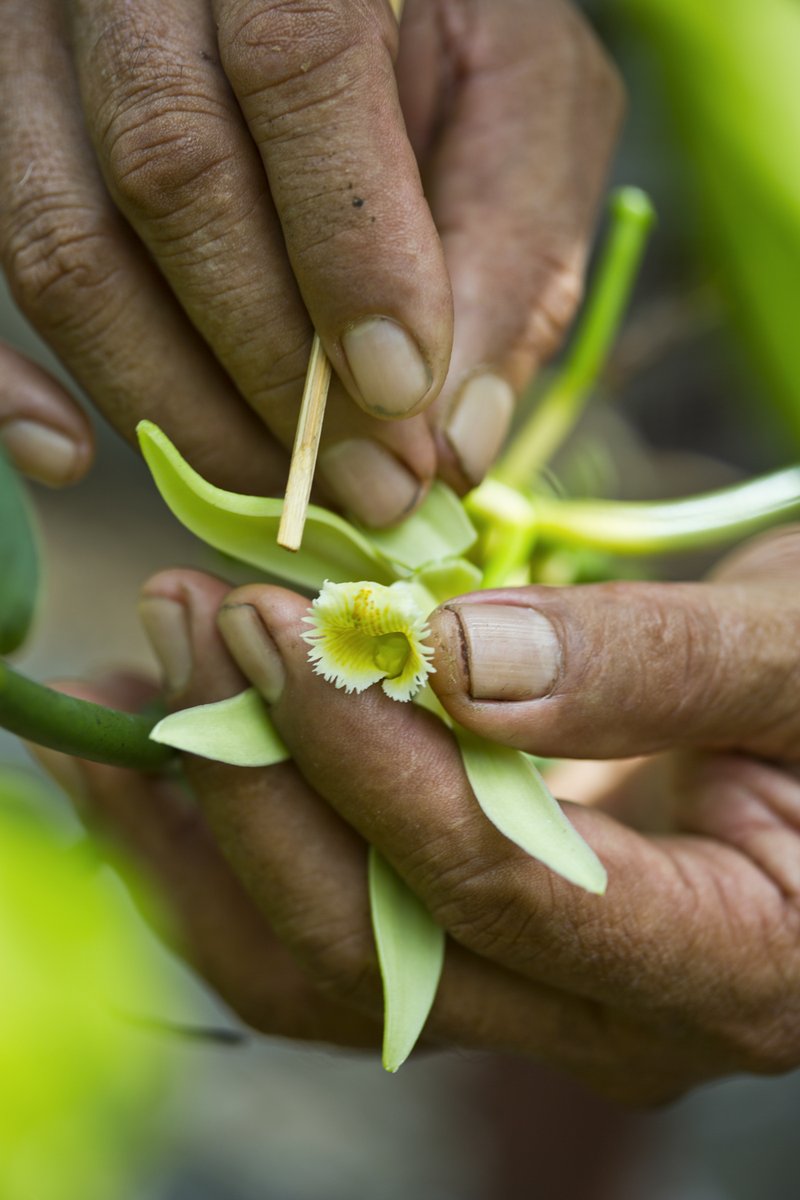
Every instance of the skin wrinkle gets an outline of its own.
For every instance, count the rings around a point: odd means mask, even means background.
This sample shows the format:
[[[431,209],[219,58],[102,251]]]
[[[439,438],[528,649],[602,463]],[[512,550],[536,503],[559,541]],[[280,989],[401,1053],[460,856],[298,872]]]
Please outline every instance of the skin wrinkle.
[[[222,57],[237,94],[247,99],[267,89],[306,90],[305,85],[318,69],[325,70],[353,53],[362,54],[365,47],[374,47],[394,61],[397,45],[397,29],[393,18],[387,19],[382,4],[351,2],[347,6],[314,4],[305,10],[295,4],[280,4],[273,1],[264,7],[248,2],[216,7],[219,11]],[[238,26],[234,15],[243,9],[250,11]],[[256,36],[247,36],[251,25],[257,28]],[[284,24],[280,25],[281,14],[285,15]]]
[[[215,129],[211,137],[183,127],[183,114],[170,114],[166,119],[160,114],[146,114],[141,121],[117,132],[102,148],[111,186],[126,204],[146,215],[174,215],[174,199],[186,192],[196,196],[208,187],[218,177],[233,177],[237,168],[236,161],[225,141],[225,128]]]
[[[116,282],[122,284],[125,276],[114,263],[109,264],[107,253],[108,238],[104,232],[89,229],[66,236],[51,227],[42,230],[17,248],[11,238],[5,245],[15,269],[11,291],[22,312],[32,320],[45,311],[51,333],[69,333],[80,321],[87,353],[99,341],[124,308],[125,296],[122,286],[110,286]],[[80,319],[75,311],[76,294],[80,296],[83,307]],[[87,255],[86,250],[96,248],[101,252]]]

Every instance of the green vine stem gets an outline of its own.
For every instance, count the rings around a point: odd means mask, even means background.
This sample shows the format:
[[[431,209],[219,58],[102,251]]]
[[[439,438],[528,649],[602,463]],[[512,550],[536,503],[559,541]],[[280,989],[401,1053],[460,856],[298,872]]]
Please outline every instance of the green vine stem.
[[[511,447],[492,472],[495,478],[514,487],[529,487],[536,474],[552,456],[575,425],[606,358],[628,303],[655,214],[649,198],[641,189],[626,187],[613,192],[610,202],[611,226],[578,329],[573,339],[564,365],[528,420],[514,437]]]
[[[0,660],[0,726],[26,740],[72,755],[98,762],[145,771],[159,770],[174,754],[174,750],[149,740],[149,732],[164,713],[154,711],[138,714],[131,714],[65,695],[31,680]]]

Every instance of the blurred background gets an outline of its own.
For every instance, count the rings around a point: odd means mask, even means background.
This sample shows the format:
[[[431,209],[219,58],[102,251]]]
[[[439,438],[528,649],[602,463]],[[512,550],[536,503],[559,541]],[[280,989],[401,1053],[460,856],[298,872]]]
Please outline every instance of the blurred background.
[[[786,65],[800,62],[800,8],[794,0],[586,2],[584,7],[624,73],[630,92],[629,115],[612,181],[645,187],[654,199],[660,219],[628,319],[592,409],[554,469],[568,491],[642,498],[689,493],[797,460],[800,435],[800,340],[794,334],[800,267],[799,90]],[[107,1200],[403,1200],[410,1195],[439,1200],[533,1197],[594,1200],[794,1200],[796,1193],[796,1115],[800,1101],[800,1074],[767,1081],[737,1079],[710,1086],[655,1114],[627,1114],[531,1064],[474,1054],[437,1053],[411,1062],[394,1078],[383,1074],[376,1058],[255,1038],[238,1045],[211,1044],[139,1029],[130,1037],[160,1063],[160,1082],[151,1104],[149,1146]],[[18,663],[35,678],[85,676],[114,664],[155,669],[134,614],[138,587],[155,570],[173,564],[213,566],[210,554],[172,520],[136,456],[105,428],[98,428],[99,459],[87,482],[67,494],[33,488],[48,579],[35,632]],[[132,940],[170,976],[168,1019],[234,1029],[230,1015],[150,938],[119,888],[113,899]],[[3,294],[0,298],[0,335],[59,370]],[[61,797],[50,792],[51,814],[69,836],[80,834]],[[671,577],[695,577],[706,562],[677,559],[657,568]],[[0,762],[25,762],[19,743],[0,731]]]

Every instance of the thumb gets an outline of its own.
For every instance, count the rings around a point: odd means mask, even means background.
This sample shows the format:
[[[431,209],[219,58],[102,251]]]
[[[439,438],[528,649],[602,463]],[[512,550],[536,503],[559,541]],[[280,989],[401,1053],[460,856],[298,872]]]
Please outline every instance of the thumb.
[[[741,561],[741,579],[733,570],[708,584],[616,583],[569,588],[535,587],[486,592],[459,598],[438,609],[429,620],[436,649],[432,684],[445,708],[458,723],[488,738],[537,754],[575,758],[626,757],[681,746],[736,749],[771,758],[800,759],[800,586],[800,556],[796,554],[794,571],[759,575],[752,555]]]

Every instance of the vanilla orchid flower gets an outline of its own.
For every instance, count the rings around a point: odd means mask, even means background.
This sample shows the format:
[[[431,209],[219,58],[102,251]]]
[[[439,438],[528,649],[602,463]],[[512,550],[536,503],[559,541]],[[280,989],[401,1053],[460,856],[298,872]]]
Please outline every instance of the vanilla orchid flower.
[[[308,655],[315,672],[348,693],[359,692],[380,681],[383,691],[392,699],[403,702],[413,699],[434,669],[431,663],[433,650],[423,642],[429,630],[413,586],[402,581],[386,586],[367,581],[337,584],[326,581],[313,603],[310,615],[303,620],[312,628],[302,635],[311,648]]]

